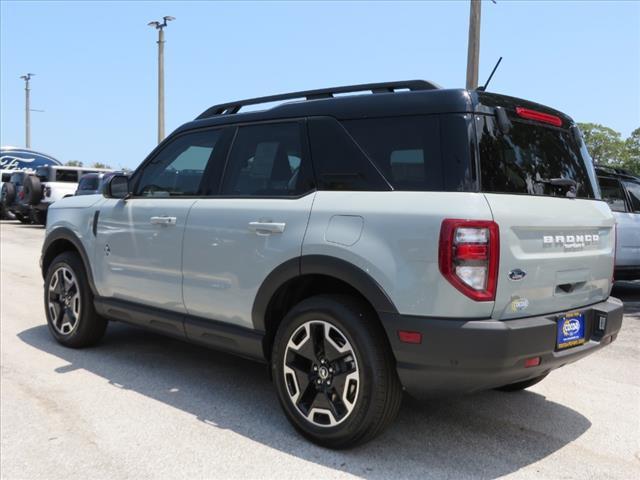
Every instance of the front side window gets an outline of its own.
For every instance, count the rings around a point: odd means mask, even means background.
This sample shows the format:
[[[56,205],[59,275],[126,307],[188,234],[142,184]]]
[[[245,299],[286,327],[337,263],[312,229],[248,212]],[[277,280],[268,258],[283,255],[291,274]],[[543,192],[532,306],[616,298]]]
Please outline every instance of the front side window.
[[[205,170],[214,153],[215,148],[221,136],[221,130],[210,130],[185,134],[178,137],[171,142],[150,162],[144,166],[135,190],[137,196],[150,197],[173,197],[198,195],[200,190],[200,184]]]
[[[310,189],[308,165],[302,146],[301,124],[294,122],[289,123],[253,125],[239,127],[231,150],[222,185],[222,194],[232,196],[293,196],[301,194]]]
[[[632,211],[636,213],[640,213],[640,182],[630,180],[626,180],[623,182],[626,188],[630,198],[631,202]]]
[[[601,193],[601,198],[608,203],[612,211],[621,212],[626,212],[627,210],[625,202],[625,195],[622,187],[619,181],[613,178],[603,177],[598,177]]]

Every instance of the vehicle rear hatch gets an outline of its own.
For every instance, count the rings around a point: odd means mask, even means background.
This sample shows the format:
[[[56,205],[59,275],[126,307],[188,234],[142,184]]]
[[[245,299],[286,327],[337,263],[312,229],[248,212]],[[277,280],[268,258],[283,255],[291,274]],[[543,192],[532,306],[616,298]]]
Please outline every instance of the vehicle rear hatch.
[[[599,196],[593,166],[580,135],[571,119],[554,110],[522,100],[490,94],[479,94],[480,106],[476,121],[482,189],[500,230],[500,254],[497,289],[493,317],[505,319],[552,313],[576,309],[607,299],[611,286],[615,247],[615,220],[605,202],[595,199]]]

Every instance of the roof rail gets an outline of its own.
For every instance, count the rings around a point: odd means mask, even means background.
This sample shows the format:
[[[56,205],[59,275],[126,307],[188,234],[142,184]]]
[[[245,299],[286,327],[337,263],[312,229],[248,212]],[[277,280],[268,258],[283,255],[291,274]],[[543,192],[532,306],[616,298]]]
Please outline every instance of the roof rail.
[[[224,114],[235,114],[244,106],[284,100],[299,99],[312,100],[329,98],[333,98],[335,94],[360,92],[369,91],[374,94],[379,93],[391,93],[397,90],[429,90],[442,88],[433,82],[422,80],[410,80],[408,81],[403,81],[363,84],[311,90],[294,92],[242,100],[223,104],[215,105],[209,108],[196,118],[196,120]]]

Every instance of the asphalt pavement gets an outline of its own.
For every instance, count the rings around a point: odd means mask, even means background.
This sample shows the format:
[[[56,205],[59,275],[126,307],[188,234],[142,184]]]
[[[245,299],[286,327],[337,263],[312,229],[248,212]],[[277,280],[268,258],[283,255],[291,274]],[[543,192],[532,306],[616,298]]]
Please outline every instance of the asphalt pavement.
[[[116,323],[109,326],[105,340],[97,347],[81,350],[66,349],[53,341],[46,328],[38,260],[44,229],[4,221],[0,225],[0,367],[0,475],[2,479],[247,478],[309,479],[330,478],[510,478],[640,479],[640,284],[617,286],[614,293],[624,299],[626,312],[622,329],[616,342],[586,359],[553,372],[541,383],[521,393],[488,392],[456,398],[419,402],[406,398],[396,423],[375,441],[353,450],[337,452],[317,447],[304,440],[291,428],[281,412],[265,366]]]

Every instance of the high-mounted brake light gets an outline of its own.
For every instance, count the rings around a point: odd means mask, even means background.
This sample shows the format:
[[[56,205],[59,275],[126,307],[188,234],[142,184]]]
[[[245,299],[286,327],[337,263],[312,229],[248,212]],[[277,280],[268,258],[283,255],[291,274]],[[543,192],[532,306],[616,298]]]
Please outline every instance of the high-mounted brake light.
[[[457,289],[470,298],[477,301],[495,301],[499,260],[499,229],[497,224],[491,221],[444,219],[441,226],[439,246],[439,268],[444,277]]]
[[[516,111],[517,115],[523,118],[537,121],[550,124],[558,127],[562,126],[562,120],[560,117],[553,115],[533,110],[522,107],[516,107]]]

